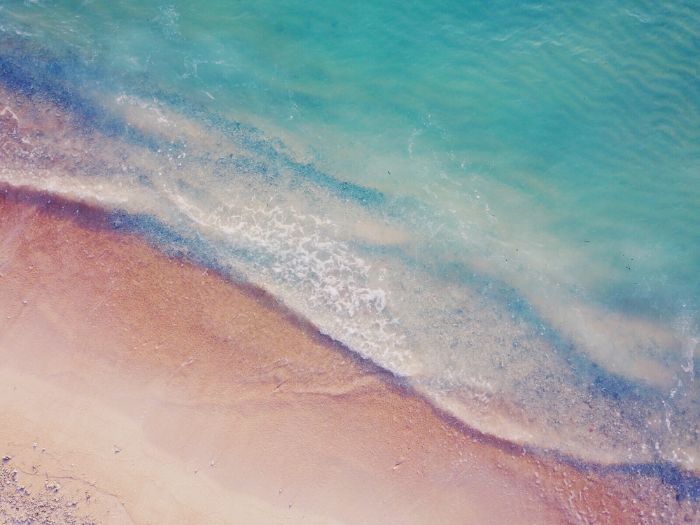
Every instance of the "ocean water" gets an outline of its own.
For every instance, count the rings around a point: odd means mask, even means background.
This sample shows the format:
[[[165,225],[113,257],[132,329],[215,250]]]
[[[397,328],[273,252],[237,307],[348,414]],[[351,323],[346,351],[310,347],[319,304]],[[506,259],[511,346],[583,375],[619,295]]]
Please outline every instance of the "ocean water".
[[[1,179],[94,201],[115,210],[115,227],[138,231],[166,250],[188,256],[264,288],[331,337],[395,373],[473,428],[542,451],[551,450],[574,461],[618,465],[666,465],[695,472],[700,470],[700,389],[696,378],[700,357],[700,10],[697,2],[601,1],[572,5],[560,2],[284,2],[219,0],[209,2],[5,0],[0,6],[0,86],[67,112],[77,130],[71,136],[45,137],[44,153],[62,157],[49,168],[39,162],[0,165]]]

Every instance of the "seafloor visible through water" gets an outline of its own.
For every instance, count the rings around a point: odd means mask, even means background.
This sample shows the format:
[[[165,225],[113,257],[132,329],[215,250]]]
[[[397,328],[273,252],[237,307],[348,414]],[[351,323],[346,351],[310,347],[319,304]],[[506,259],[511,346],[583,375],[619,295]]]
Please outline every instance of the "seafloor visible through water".
[[[176,253],[263,288],[335,340],[400,377],[471,428],[570,461],[652,473],[678,485],[685,496],[700,497],[700,390],[697,377],[700,337],[700,9],[695,2],[466,2],[207,2],[206,9],[191,1],[7,1],[0,3],[1,182],[93,202],[113,211],[113,227],[139,233],[167,253]],[[30,119],[28,135],[18,134],[20,113]]]

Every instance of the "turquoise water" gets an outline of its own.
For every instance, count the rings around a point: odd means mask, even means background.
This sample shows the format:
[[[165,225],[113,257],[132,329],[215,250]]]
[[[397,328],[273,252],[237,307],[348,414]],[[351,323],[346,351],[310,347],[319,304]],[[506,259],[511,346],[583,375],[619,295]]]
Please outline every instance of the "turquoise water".
[[[401,375],[468,423],[487,432],[596,462],[669,462],[696,471],[700,461],[700,392],[695,381],[700,325],[700,8],[692,2],[599,1],[574,6],[556,2],[275,2],[206,2],[9,1],[0,6],[0,79],[12,88],[62,103],[100,131],[125,141],[129,149],[121,179],[104,167],[52,178],[43,174],[4,173],[6,180],[95,196],[126,211],[149,216],[196,245],[203,258],[268,289],[346,345]],[[110,120],[86,118],[96,112],[127,121],[131,131],[105,129]],[[228,140],[236,153],[222,155]]]

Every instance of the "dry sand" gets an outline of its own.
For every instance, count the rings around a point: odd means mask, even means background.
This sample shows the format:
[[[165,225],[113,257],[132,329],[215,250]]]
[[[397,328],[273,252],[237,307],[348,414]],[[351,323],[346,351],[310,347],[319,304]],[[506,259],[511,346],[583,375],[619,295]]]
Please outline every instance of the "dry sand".
[[[136,236],[114,231],[101,210],[27,190],[4,188],[0,193],[0,456],[7,455],[0,480],[0,522],[4,523],[421,524],[648,523],[697,522],[689,501],[676,501],[674,490],[653,478],[614,476],[578,469],[473,432],[443,414],[385,372],[359,359],[286,311],[258,289],[232,283],[212,271],[162,254]]]

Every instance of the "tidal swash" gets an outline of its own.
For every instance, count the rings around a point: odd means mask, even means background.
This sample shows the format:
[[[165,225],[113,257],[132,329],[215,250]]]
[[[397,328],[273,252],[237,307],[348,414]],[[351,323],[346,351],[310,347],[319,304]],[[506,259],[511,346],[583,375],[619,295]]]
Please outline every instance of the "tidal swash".
[[[692,476],[700,471],[700,390],[697,379],[700,336],[700,10],[694,2],[592,2],[576,6],[555,2],[255,2],[211,1],[203,8],[192,2],[6,1],[0,4],[0,123],[3,132],[1,182],[87,200],[113,210],[113,226],[141,234],[166,252],[179,254],[263,288],[332,338],[398,376],[470,427],[543,453],[611,468],[642,468]],[[23,114],[35,117],[32,134],[17,134]]]

